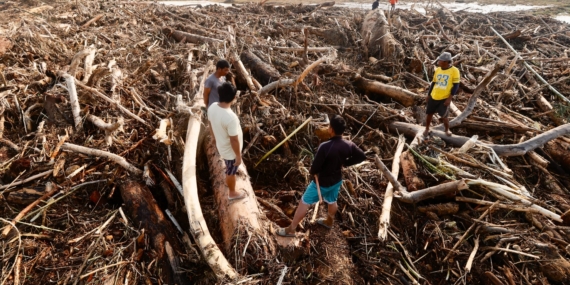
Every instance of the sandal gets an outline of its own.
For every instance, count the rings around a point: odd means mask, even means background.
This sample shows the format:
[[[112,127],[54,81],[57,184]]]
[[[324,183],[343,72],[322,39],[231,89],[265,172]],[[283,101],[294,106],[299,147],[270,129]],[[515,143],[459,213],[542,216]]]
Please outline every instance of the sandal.
[[[228,200],[231,201],[240,200],[247,197],[247,194],[243,191],[239,191],[243,194],[236,197],[228,197]]]
[[[296,236],[295,233],[291,234],[292,233],[287,233],[285,228],[279,228],[276,233],[278,236],[287,237],[294,237]]]
[[[331,229],[331,226],[330,226],[325,223],[325,219],[321,218],[320,217],[317,221],[317,225],[318,224],[328,229]]]

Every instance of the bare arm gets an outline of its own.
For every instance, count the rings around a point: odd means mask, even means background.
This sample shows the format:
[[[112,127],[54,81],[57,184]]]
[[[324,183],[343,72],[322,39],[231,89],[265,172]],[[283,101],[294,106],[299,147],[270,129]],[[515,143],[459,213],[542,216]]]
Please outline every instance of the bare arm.
[[[239,166],[242,162],[242,160],[240,146],[239,140],[237,135],[235,136],[230,136],[230,141],[232,149],[234,152],[236,156],[234,166]]]
[[[207,86],[204,90],[203,97],[206,108],[208,105],[209,100],[209,96],[211,89],[212,88],[207,88]]]

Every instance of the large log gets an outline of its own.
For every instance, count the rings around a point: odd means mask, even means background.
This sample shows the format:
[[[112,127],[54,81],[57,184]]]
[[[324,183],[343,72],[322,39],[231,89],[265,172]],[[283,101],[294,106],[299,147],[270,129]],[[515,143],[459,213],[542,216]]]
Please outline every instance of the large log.
[[[268,224],[264,214],[260,209],[250,182],[248,173],[244,164],[240,165],[236,174],[236,182],[235,187],[237,191],[242,191],[246,192],[247,197],[243,199],[230,202],[228,198],[229,190],[225,182],[226,176],[225,171],[226,167],[224,161],[218,153],[215,144],[211,143],[210,139],[207,137],[204,146],[208,161],[211,185],[214,190],[218,209],[219,222],[223,238],[223,245],[227,257],[240,273],[254,272],[258,272],[261,267],[260,263],[270,258],[274,255],[275,247],[272,239],[269,238]],[[244,252],[246,256],[242,256]]]
[[[508,144],[504,145],[490,144],[479,142],[476,143],[482,145],[492,148],[499,156],[518,156],[523,155],[530,151],[542,146],[548,142],[562,136],[570,134],[570,124],[566,124],[553,129],[552,129],[523,142],[515,144]],[[392,131],[399,134],[402,133],[410,137],[415,137],[419,132],[424,130],[424,127],[417,125],[401,122],[392,122],[388,124],[388,128]],[[447,143],[456,146],[461,146],[471,138],[456,135],[448,136],[443,132],[434,130],[432,130],[431,135],[439,137]]]
[[[390,27],[382,9],[375,9],[368,12],[362,25],[361,35],[363,39],[362,43],[365,53],[365,54],[379,58],[390,59],[388,60],[397,61],[404,58],[403,48],[390,32]]]
[[[389,183],[386,188],[382,207],[382,211],[379,220],[379,228],[378,237],[383,241],[387,240],[388,231],[390,224],[390,220],[391,208],[394,195],[393,191],[394,187],[393,183]],[[399,173],[401,156],[405,143],[405,139],[403,135],[400,135],[394,156],[392,164],[392,168],[391,172],[393,176],[397,178]]]
[[[425,184],[422,179],[417,176],[418,168],[414,160],[414,158],[409,150],[402,153],[400,159],[403,174],[406,184],[408,191],[413,192],[425,188]]]
[[[469,188],[463,179],[455,181],[445,183],[413,192],[402,191],[394,195],[401,201],[407,203],[416,203],[428,199],[443,195],[453,194],[457,192]]]
[[[570,172],[570,144],[567,143],[560,140],[554,140],[547,143],[546,144],[544,149],[548,152],[550,156],[568,172]]]
[[[353,79],[353,83],[356,87],[361,89],[367,92],[374,93],[389,97],[407,107],[411,106],[425,99],[424,98],[412,92],[402,88],[390,85],[385,84],[375,81],[364,78],[358,74],[356,74]]]
[[[165,243],[167,242],[175,249],[179,252],[183,252],[183,247],[178,241],[176,232],[159,207],[152,194],[146,186],[138,182],[132,181],[127,181],[120,186],[122,200],[131,218],[137,222],[134,223],[144,229],[150,237],[152,245],[159,263],[158,264],[167,275],[169,280],[164,281],[169,284],[183,284],[183,275],[172,271],[165,250]]]
[[[226,41],[223,40],[207,37],[193,34],[185,32],[172,29],[168,27],[164,27],[162,31],[166,36],[174,38],[177,42],[200,43],[215,43],[222,44]]]
[[[266,63],[257,56],[248,50],[246,50],[241,53],[240,58],[244,65],[249,68],[253,76],[260,84],[264,86],[270,83],[279,79],[281,75],[274,67]]]
[[[221,251],[211,236],[202,212],[198,194],[196,171],[196,157],[202,125],[201,121],[202,113],[200,107],[204,107],[202,96],[204,87],[204,83],[208,75],[212,65],[210,60],[205,67],[199,88],[196,94],[194,106],[195,108],[195,114],[191,116],[188,123],[182,168],[184,200],[188,215],[191,233],[204,258],[219,280],[223,280],[227,277],[234,280],[238,275],[236,271],[231,265]]]

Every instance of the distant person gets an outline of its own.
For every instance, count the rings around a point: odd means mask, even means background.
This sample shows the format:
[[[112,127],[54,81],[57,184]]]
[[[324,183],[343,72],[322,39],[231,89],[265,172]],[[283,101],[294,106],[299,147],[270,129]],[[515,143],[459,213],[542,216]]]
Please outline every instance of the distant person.
[[[391,8],[390,13],[391,13],[395,10],[395,6],[398,1],[399,0],[390,0]]]
[[[229,201],[246,198],[245,191],[237,192],[235,188],[236,182],[236,176],[237,170],[242,161],[241,152],[243,145],[243,136],[238,116],[234,113],[230,107],[234,104],[237,92],[234,86],[230,82],[225,82],[218,87],[215,93],[219,94],[219,102],[212,103],[208,110],[208,118],[215,141],[216,147],[220,155],[224,160],[226,167],[225,173],[226,175],[226,183],[229,189]]]
[[[452,66],[452,55],[448,52],[443,52],[438,58],[438,63],[439,67],[436,68],[432,82],[429,87],[426,99],[427,104],[426,111],[426,127],[423,136],[427,137],[430,132],[429,130],[433,115],[437,112],[441,118],[445,127],[445,132],[447,136],[453,135],[449,129],[448,109],[452,101],[452,97],[456,95],[459,89],[460,81],[460,72],[456,67]]]
[[[319,201],[319,197],[317,188],[319,184],[323,200],[328,204],[328,214],[326,219],[319,219],[317,223],[329,229],[333,226],[334,217],[338,208],[337,201],[339,190],[342,184],[342,167],[347,167],[361,162],[366,159],[364,152],[353,143],[342,138],[342,135],[346,127],[346,121],[339,115],[334,115],[330,122],[328,131],[332,138],[321,144],[320,144],[309,172],[313,177],[317,176],[316,181],[312,181],[307,187],[296,210],[292,223],[287,228],[278,228],[277,235],[287,237],[294,237],[298,225],[308,212],[309,206]]]
[[[379,4],[379,0],[375,0],[373,3],[372,8],[372,10],[374,10],[378,8]]]
[[[229,72],[230,68],[229,62],[225,60],[219,60],[216,64],[216,71],[207,78],[205,82],[205,87],[203,95],[204,102],[208,109],[214,102],[219,102],[219,97],[217,89],[220,85],[226,81],[226,76]]]

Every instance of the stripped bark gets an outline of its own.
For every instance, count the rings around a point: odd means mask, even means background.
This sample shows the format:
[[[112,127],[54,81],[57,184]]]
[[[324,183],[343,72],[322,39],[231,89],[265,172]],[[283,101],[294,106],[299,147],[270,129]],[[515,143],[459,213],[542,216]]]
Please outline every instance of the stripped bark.
[[[72,112],[76,130],[79,131],[82,129],[82,122],[80,113],[80,109],[77,92],[76,88],[75,79],[74,77],[68,74],[62,74],[65,79],[68,90],[70,97],[70,102],[72,110]]]
[[[101,129],[105,132],[105,140],[108,146],[112,146],[112,133],[118,129],[122,126],[123,122],[121,119],[116,122],[112,124],[104,122],[101,118],[98,117],[91,114],[87,114],[87,119],[91,122],[96,126]]]
[[[481,143],[480,140],[477,144],[486,146],[492,148],[499,156],[520,156],[525,154],[530,151],[542,146],[548,142],[562,136],[570,134],[570,124],[566,124],[553,129],[552,129],[523,142],[515,144],[508,144],[502,145]],[[412,137],[424,130],[424,127],[412,124],[400,122],[393,122],[388,124],[388,128],[392,131],[399,133],[403,133],[408,136]],[[471,138],[454,135],[448,136],[443,132],[434,130],[431,134],[440,138],[454,146],[461,146]]]
[[[394,186],[390,182],[387,187],[385,192],[384,199],[382,207],[382,211],[379,220],[379,227],[378,236],[380,240],[385,241],[387,237],[388,233],[388,229],[390,225],[390,216],[391,208],[393,197],[393,190]],[[397,178],[399,173],[400,165],[400,159],[405,143],[405,139],[403,135],[401,135],[398,140],[398,145],[397,145],[392,164],[392,169],[391,173]]]
[[[105,151],[94,149],[72,144],[68,143],[64,143],[62,146],[63,150],[71,151],[99,157],[104,157],[118,164],[123,167],[134,175],[138,176],[142,175],[142,171],[128,162],[126,159],[118,155]]]

